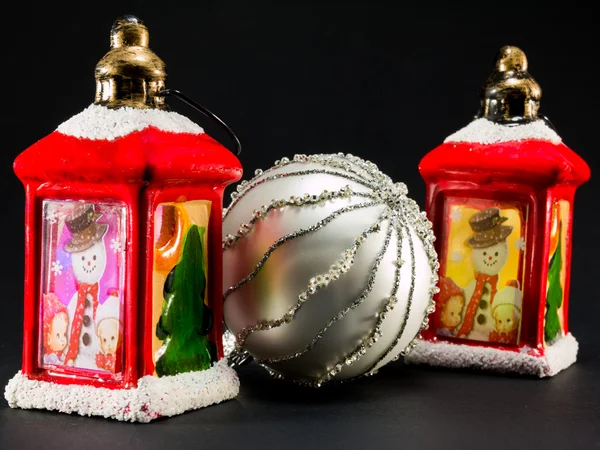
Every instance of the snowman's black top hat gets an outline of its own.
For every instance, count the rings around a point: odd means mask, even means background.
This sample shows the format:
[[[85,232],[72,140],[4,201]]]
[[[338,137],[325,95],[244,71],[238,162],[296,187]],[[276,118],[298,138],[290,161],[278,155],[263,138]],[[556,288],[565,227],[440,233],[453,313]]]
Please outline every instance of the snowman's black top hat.
[[[500,216],[500,210],[497,208],[488,208],[474,214],[469,220],[469,224],[474,232],[474,235],[469,238],[465,244],[473,248],[484,248],[489,247],[505,240],[513,230],[513,226],[501,225],[509,218]]]
[[[67,227],[72,232],[72,238],[65,246],[65,251],[72,253],[80,252],[88,249],[104,237],[108,229],[108,224],[98,224],[97,220],[103,215],[95,212],[94,204],[78,204],[74,209],[65,222]]]

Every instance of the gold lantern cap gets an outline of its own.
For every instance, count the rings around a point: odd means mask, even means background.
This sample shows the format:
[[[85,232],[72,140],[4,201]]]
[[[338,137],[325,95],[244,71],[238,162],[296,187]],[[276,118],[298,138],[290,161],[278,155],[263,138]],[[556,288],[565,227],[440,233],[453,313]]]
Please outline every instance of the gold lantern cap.
[[[528,63],[525,54],[520,48],[513,46],[504,46],[499,51],[495,62],[494,71],[482,87],[480,117],[499,123],[524,123],[533,121],[538,119],[538,110],[540,105],[541,87],[528,72]]]
[[[166,72],[166,67],[164,63],[149,47],[149,33],[147,27],[135,16],[127,15],[116,20],[112,27],[110,35],[110,50],[98,63],[95,70],[96,88],[95,103],[110,108],[129,107],[166,109],[165,98],[159,94],[165,88]]]

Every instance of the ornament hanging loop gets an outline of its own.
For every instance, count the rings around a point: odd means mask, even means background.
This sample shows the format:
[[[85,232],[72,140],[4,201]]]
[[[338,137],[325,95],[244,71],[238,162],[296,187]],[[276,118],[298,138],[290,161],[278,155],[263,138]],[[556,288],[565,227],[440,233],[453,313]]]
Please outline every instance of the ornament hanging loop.
[[[204,115],[210,118],[218,124],[228,135],[234,143],[236,148],[236,155],[240,155],[242,148],[240,140],[232,129],[222,120],[212,112],[206,108],[179,91],[174,89],[163,89],[159,95],[165,97],[170,95],[179,98],[179,99]]]

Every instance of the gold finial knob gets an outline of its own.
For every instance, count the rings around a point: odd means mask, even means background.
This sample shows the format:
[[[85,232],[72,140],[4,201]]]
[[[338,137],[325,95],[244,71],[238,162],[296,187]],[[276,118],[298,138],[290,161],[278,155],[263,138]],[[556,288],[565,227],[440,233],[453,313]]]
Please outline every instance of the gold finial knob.
[[[520,123],[536,120],[541,96],[541,87],[527,71],[528,65],[527,58],[522,50],[514,46],[505,46],[500,49],[495,64],[494,71],[483,86],[482,91],[480,116],[499,123]]]
[[[134,16],[125,16],[116,20],[112,27],[110,37],[111,49],[98,63],[95,70],[96,86],[96,94],[94,103],[111,108],[117,108],[125,106],[140,108],[151,108],[166,109],[164,97],[158,94],[165,88],[166,68],[164,63],[149,47],[149,35],[148,30],[141,20]]]

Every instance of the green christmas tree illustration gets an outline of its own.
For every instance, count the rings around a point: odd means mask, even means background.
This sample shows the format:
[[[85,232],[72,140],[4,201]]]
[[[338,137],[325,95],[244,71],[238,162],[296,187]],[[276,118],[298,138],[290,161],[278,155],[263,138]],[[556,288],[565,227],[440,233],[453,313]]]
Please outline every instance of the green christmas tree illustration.
[[[185,236],[181,260],[168,275],[164,287],[164,299],[162,313],[156,326],[156,336],[164,341],[159,353],[160,355],[155,365],[156,373],[160,376],[173,375],[185,372],[205,370],[209,368],[215,359],[215,349],[206,336],[212,326],[212,313],[204,303],[204,295],[206,284],[206,279],[204,269],[204,258],[202,242],[205,228],[192,225]]]
[[[560,275],[562,267],[562,253],[561,246],[562,222],[559,223],[559,230],[558,243],[557,248],[550,261],[548,273],[548,287],[546,303],[546,310],[544,332],[546,342],[551,342],[556,338],[560,331],[561,327],[558,311],[562,304],[563,294],[563,289],[561,283]]]

